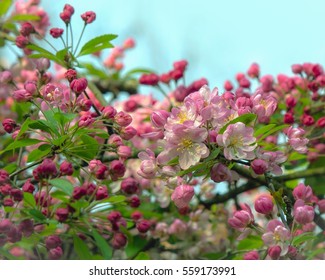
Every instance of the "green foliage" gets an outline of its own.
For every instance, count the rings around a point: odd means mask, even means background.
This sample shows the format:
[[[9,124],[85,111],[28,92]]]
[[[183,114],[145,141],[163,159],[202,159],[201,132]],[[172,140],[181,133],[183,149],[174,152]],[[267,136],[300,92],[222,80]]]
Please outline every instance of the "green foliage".
[[[94,53],[101,50],[109,48],[111,48],[114,46],[109,42],[111,41],[117,37],[117,35],[111,34],[106,34],[94,38],[84,44],[79,53],[77,56],[78,57]]]
[[[227,128],[230,124],[234,124],[240,122],[244,123],[246,125],[250,124],[252,122],[256,119],[256,114],[250,113],[246,113],[248,114],[244,114],[230,121],[220,129],[219,134],[223,134]]]

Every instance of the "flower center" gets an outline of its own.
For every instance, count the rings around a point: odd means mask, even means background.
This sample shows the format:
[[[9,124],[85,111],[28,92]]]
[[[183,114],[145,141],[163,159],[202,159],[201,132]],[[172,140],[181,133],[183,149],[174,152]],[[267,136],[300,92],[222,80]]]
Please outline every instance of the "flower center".
[[[180,146],[176,149],[179,150],[177,151],[184,150],[191,148],[193,145],[193,144],[192,140],[185,138],[186,139],[182,139],[181,143],[177,146]]]
[[[181,123],[181,124],[188,120],[186,113],[182,111],[181,111],[178,113],[179,123]]]

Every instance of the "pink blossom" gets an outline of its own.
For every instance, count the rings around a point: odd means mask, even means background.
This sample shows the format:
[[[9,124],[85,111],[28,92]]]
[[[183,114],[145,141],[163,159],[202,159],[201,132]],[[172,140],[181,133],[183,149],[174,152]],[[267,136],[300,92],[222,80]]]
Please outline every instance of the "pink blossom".
[[[92,11],[88,11],[84,13],[81,16],[82,19],[84,20],[85,24],[89,24],[93,22],[96,18],[96,14]]]
[[[86,78],[76,78],[71,82],[70,87],[77,95],[81,94],[84,90],[85,91],[88,85],[88,82]]]
[[[174,202],[177,207],[179,208],[183,208],[187,206],[188,206],[189,203],[194,195],[194,189],[192,186],[188,185],[181,185],[177,187],[176,188],[172,194],[171,198]]]
[[[275,260],[279,259],[280,255],[281,255],[282,249],[280,246],[276,245],[277,246],[272,246],[268,248],[268,254],[271,258],[271,259]]]
[[[16,100],[18,102],[25,102],[29,101],[33,98],[32,94],[28,92],[24,89],[19,89],[14,91],[12,96],[14,100]]]
[[[280,164],[284,163],[287,159],[287,157],[283,152],[279,151],[271,152],[273,151],[266,151],[258,150],[256,153],[257,157],[260,159],[264,160],[267,164],[267,172],[270,172],[276,175],[281,175],[283,172],[280,166]]]
[[[250,251],[244,254],[244,260],[257,260],[259,259],[259,255],[257,251]]]
[[[223,134],[219,134],[217,137],[217,142],[219,146],[224,147],[224,153],[225,157],[229,160],[236,159],[254,159],[255,157],[254,151],[257,146],[255,137],[253,137],[254,130],[250,127],[246,127],[244,123],[239,122],[237,123],[229,125]]]
[[[274,204],[271,197],[267,195],[261,195],[255,200],[254,205],[255,210],[259,213],[264,214],[266,215],[271,213],[273,210]]]
[[[172,235],[174,235],[178,238],[181,239],[185,237],[187,233],[188,229],[188,227],[186,223],[179,219],[175,219],[168,229],[168,233]]]
[[[258,78],[260,74],[260,68],[258,64],[256,63],[252,63],[248,70],[247,71],[248,76],[252,78]]]
[[[267,232],[262,235],[262,239],[267,246],[272,246],[279,245],[281,249],[281,256],[285,255],[287,253],[288,249],[288,242],[291,238],[291,236],[290,232],[283,224],[283,223],[277,220],[272,220],[268,223],[267,228]]]
[[[149,149],[147,149],[146,152],[140,152],[138,156],[142,161],[140,166],[140,170],[137,171],[138,175],[139,175],[144,178],[149,179],[154,178],[157,172],[158,168],[156,163],[155,154]]]
[[[308,150],[307,145],[309,141],[307,138],[306,138],[302,136],[306,133],[305,132],[303,129],[299,128],[293,128],[293,126],[291,126],[287,129],[286,133],[288,140],[289,145],[296,151],[300,153],[306,153]]]
[[[165,125],[170,114],[170,113],[164,110],[157,110],[152,113],[150,117],[152,124],[157,128],[161,128]]]
[[[64,30],[60,28],[54,28],[50,29],[50,35],[54,38],[58,38],[63,34]]]
[[[35,30],[32,24],[28,22],[24,22],[21,26],[20,31],[21,35],[25,36],[26,37],[35,32]]]
[[[313,197],[313,192],[311,187],[310,186],[306,186],[302,183],[300,183],[294,188],[293,193],[293,197],[294,195],[295,200],[302,200],[306,203],[310,203],[312,201]]]
[[[261,92],[257,91],[251,98],[252,104],[252,111],[257,114],[259,122],[267,122],[272,114],[274,113],[277,108],[277,102],[275,98],[270,95],[269,94],[266,98]]]
[[[304,225],[309,223],[313,221],[314,217],[314,208],[311,206],[307,205],[306,206],[304,201],[300,199],[299,199],[295,202],[294,206],[294,210],[293,215],[295,219],[299,224],[303,224]]]
[[[325,199],[321,199],[323,200],[319,200],[317,204],[318,204],[319,212],[321,213],[325,213]]]
[[[166,148],[157,158],[159,163],[165,163],[174,158],[179,156],[179,164],[182,169],[186,169],[195,164],[199,162],[201,158],[205,158],[209,155],[209,151],[205,144],[201,143],[207,139],[208,134],[206,129],[182,125],[173,125],[172,132],[166,133]]]
[[[226,181],[231,182],[239,179],[239,177],[237,173],[231,170],[226,166],[224,164],[218,163],[214,165],[211,170],[211,179],[215,182],[222,182]]]
[[[243,210],[236,211],[233,215],[233,217],[228,219],[228,224],[232,227],[238,230],[243,231],[250,225],[254,222],[254,217],[250,208],[246,203],[242,208]]]
[[[260,175],[264,174],[268,168],[268,164],[265,160],[261,159],[254,159],[251,163],[251,167],[255,174]]]

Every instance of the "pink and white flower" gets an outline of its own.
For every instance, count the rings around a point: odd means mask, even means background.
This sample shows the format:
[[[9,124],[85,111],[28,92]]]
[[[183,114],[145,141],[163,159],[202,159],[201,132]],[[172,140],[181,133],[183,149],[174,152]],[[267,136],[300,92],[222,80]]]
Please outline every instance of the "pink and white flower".
[[[307,138],[306,138],[302,136],[306,133],[305,132],[302,128],[294,128],[291,126],[287,129],[286,134],[289,140],[288,141],[289,145],[296,151],[300,153],[306,153],[308,150],[307,145],[309,141]]]
[[[254,151],[257,146],[255,137],[253,137],[254,129],[249,127],[246,127],[244,123],[239,122],[237,123],[229,125],[223,134],[219,134],[217,137],[217,142],[219,146],[224,147],[224,153],[225,157],[229,160],[236,159],[254,159],[255,157]]]

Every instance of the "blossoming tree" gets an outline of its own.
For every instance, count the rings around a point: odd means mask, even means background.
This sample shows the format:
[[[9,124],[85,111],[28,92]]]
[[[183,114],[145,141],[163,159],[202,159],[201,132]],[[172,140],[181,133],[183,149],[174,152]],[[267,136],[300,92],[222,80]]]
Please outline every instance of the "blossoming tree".
[[[124,71],[123,56],[136,45],[133,39],[126,39],[122,46],[113,46],[112,41],[117,35],[105,34],[86,42],[81,39],[89,24],[96,24],[96,14],[90,10],[79,17],[74,14],[74,8],[66,3],[60,15],[63,28],[57,27],[49,28],[49,19],[38,0],[17,1],[10,10],[12,1],[4,0],[0,8],[0,47],[17,55],[15,62],[1,58],[0,86],[1,126],[0,155],[0,259],[263,259],[323,259],[325,252],[324,234],[325,190],[324,178],[325,132],[325,74],[321,65],[309,63],[292,65],[293,75],[261,75],[259,65],[253,62],[246,73],[237,73],[235,84],[229,80],[221,87],[209,88],[207,79],[201,78],[187,85],[184,78],[188,65],[186,59],[175,62],[171,70],[160,74],[144,69]],[[139,83],[162,93],[160,99],[139,93]],[[79,38],[74,34],[71,24],[72,18],[84,26]],[[96,57],[101,60],[100,66],[90,62]],[[102,52],[111,48],[110,54],[102,59]],[[129,94],[125,101],[119,97],[121,92]],[[252,79],[259,85],[254,90],[251,84]],[[89,63],[79,59],[87,55]]]

